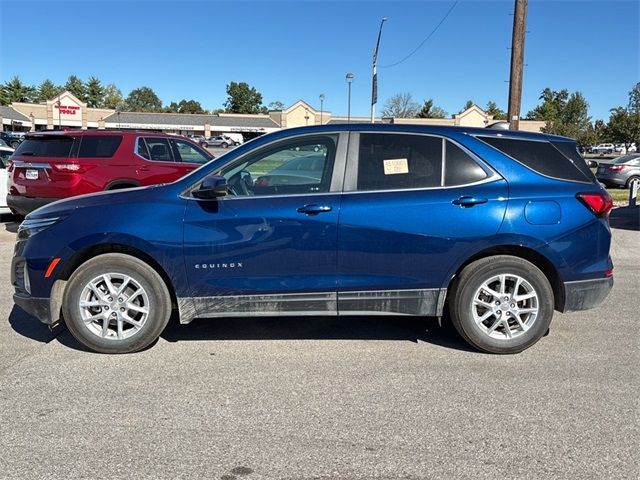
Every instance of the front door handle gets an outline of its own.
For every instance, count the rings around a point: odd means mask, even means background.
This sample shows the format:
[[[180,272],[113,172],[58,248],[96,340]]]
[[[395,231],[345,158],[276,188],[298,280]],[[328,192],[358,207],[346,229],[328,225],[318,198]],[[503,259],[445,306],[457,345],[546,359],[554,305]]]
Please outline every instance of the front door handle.
[[[330,212],[333,208],[330,206],[313,204],[309,204],[304,206],[297,209],[297,212],[302,213],[309,215],[315,215],[321,213]]]
[[[487,203],[488,200],[484,198],[478,198],[471,196],[462,196],[452,201],[452,204],[463,207],[470,207],[479,204]]]

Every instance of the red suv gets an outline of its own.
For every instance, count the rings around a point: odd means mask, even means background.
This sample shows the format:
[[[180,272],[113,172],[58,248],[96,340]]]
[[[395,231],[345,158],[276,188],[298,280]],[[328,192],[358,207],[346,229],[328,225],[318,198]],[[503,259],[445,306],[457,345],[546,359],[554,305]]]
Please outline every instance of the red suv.
[[[212,159],[212,155],[195,143],[185,138],[166,134],[129,131],[70,131],[64,132],[30,133],[15,151],[8,166],[9,173],[7,204],[15,213],[24,215],[41,206],[57,200],[87,193],[172,182]]]

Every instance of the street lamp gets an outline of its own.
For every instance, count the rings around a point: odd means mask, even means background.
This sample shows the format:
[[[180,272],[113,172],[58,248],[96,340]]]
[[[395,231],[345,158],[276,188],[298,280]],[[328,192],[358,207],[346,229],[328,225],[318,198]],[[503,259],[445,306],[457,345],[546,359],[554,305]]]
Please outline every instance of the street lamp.
[[[375,119],[375,107],[377,103],[377,59],[381,36],[383,25],[387,18],[383,17],[380,24],[379,32],[376,45],[373,52],[372,73],[372,89],[371,112],[371,123],[374,123]]]
[[[319,96],[320,102],[320,125],[324,124],[323,123],[323,104],[325,97],[325,96],[322,92]]]
[[[304,117],[306,122],[306,126],[308,126],[308,122],[310,117],[309,114],[309,110],[307,109],[305,109],[305,117]]]
[[[351,73],[347,73],[346,76],[346,81],[348,85],[348,123],[350,123],[351,109],[351,85],[354,79],[354,75]]]

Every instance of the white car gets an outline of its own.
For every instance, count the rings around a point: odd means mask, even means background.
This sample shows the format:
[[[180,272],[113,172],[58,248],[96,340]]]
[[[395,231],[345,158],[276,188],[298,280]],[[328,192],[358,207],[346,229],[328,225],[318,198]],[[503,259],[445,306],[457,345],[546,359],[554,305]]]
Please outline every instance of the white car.
[[[623,155],[637,152],[637,148],[635,143],[631,143],[628,149],[625,144],[616,145],[616,151],[617,153],[621,153]]]
[[[14,149],[9,147],[4,146],[0,146],[0,214],[10,213],[10,209],[7,205],[6,196],[7,198],[7,183],[8,179],[7,172],[7,166],[8,160],[14,151]]]
[[[591,153],[606,154],[604,153],[609,154],[614,153],[615,149],[615,145],[611,143],[603,143],[598,145],[591,148]]]

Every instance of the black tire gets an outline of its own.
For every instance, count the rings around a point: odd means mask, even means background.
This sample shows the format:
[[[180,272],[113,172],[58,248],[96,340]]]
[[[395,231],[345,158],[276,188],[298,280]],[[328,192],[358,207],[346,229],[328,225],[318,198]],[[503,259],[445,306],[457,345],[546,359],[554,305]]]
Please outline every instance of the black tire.
[[[228,143],[224,142],[221,145],[221,147],[225,149],[228,148],[229,144],[228,146]]]
[[[158,273],[142,260],[128,255],[117,253],[110,253],[97,256],[82,264],[72,275],[66,287],[62,306],[65,322],[72,335],[82,344],[91,350],[101,353],[131,353],[145,348],[157,339],[166,326],[171,314],[171,298],[166,285]],[[110,336],[103,337],[93,331],[104,327],[104,319],[100,323],[83,321],[83,309],[80,305],[83,293],[90,282],[103,274],[125,275],[132,278],[146,293],[145,303],[140,301],[139,307],[146,307],[148,311],[146,319],[138,329],[125,338],[113,338],[113,329],[117,330],[115,320],[110,320],[107,327]],[[136,329],[130,324],[123,322],[123,332],[130,332]],[[103,308],[115,313],[117,307],[95,307],[100,315]],[[127,297],[125,291],[122,298]],[[88,310],[85,306],[85,315]]]
[[[535,265],[521,258],[504,255],[498,255],[481,259],[468,265],[455,280],[451,290],[449,305],[452,323],[458,332],[469,344],[483,352],[501,354],[519,353],[536,343],[548,331],[554,310],[554,294],[548,279]],[[507,334],[504,323],[498,322],[498,318],[513,322],[514,328],[524,330],[516,324],[510,309],[504,313],[499,310],[501,317],[491,315],[484,323],[478,324],[474,319],[474,308],[483,309],[483,314],[490,310],[480,306],[474,306],[474,300],[482,285],[493,277],[502,274],[517,276],[526,281],[537,295],[537,316],[529,313],[527,317],[531,323],[526,331],[515,331],[513,338],[506,338]],[[534,300],[524,300],[512,305],[510,300],[504,304],[527,307],[526,303]],[[490,334],[487,329],[496,322],[499,326],[495,332]],[[484,300],[493,305],[495,297],[487,294],[493,300]],[[503,335],[505,338],[495,338],[489,335]],[[511,295],[506,292],[504,299]],[[495,305],[496,310],[502,307]],[[476,310],[479,316],[481,311]]]
[[[639,176],[633,175],[635,176],[631,176],[627,181],[625,187],[628,189],[630,189],[633,181],[640,181],[640,176]]]
[[[14,149],[18,149],[17,148],[20,144],[20,142],[18,141],[13,141],[11,142],[10,143],[10,147]]]
[[[110,186],[104,191],[110,191],[124,189],[132,188],[136,188],[140,185],[130,184],[116,184],[111,186]]]

